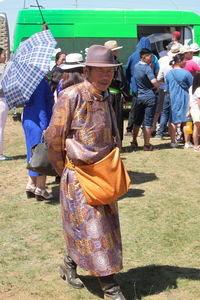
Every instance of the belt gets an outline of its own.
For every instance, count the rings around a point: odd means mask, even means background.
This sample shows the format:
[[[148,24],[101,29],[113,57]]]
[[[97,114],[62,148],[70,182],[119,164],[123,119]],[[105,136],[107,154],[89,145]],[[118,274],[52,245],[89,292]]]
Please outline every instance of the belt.
[[[121,93],[120,90],[116,89],[110,87],[109,90],[109,92],[113,94],[117,94]]]
[[[72,170],[75,170],[75,167],[72,161],[66,156],[66,160],[65,167]]]

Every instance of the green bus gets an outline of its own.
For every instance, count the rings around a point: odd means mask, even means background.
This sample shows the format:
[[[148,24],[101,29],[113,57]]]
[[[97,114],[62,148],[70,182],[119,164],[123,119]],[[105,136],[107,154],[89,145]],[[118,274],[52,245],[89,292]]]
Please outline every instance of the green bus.
[[[124,64],[130,55],[135,49],[139,38],[143,36],[148,36],[157,33],[170,33],[176,30],[182,32],[182,38],[181,43],[185,44],[195,42],[200,44],[200,16],[194,12],[186,11],[158,10],[141,10],[97,9],[61,9],[57,10],[51,9],[43,9],[42,11],[44,18],[57,42],[57,47],[62,49],[65,53],[80,52],[84,56],[87,48],[93,44],[104,44],[105,41],[113,39],[117,40],[118,44],[124,46],[120,53],[120,59]],[[24,9],[19,11],[14,36],[14,50],[15,52],[20,42],[27,38],[36,32],[41,31],[42,23],[42,19],[39,10],[35,9]],[[155,43],[158,51],[164,50],[163,40]]]

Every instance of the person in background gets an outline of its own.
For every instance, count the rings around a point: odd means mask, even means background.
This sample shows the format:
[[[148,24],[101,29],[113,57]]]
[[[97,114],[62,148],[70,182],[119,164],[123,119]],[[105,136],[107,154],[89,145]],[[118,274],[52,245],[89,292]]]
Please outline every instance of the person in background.
[[[177,31],[175,31],[171,33],[172,36],[171,41],[168,45],[167,47],[169,51],[173,45],[177,45],[177,43],[180,47],[183,46],[180,42],[181,38],[181,32]]]
[[[186,125],[187,119],[186,115],[188,111],[189,95],[189,89],[192,84],[193,78],[190,72],[184,69],[186,62],[184,54],[177,54],[170,63],[172,65],[172,69],[166,74],[166,89],[169,96],[170,104],[170,122],[171,148],[177,148],[176,137],[176,133],[177,125],[181,123],[183,124],[183,129],[185,141],[185,148],[189,148],[193,147],[190,141],[190,137],[186,130]]]
[[[63,64],[62,64],[59,66],[63,73],[62,77],[58,84],[57,89],[57,95],[64,89],[70,86],[74,85],[83,81],[84,79],[83,67],[84,67],[83,63],[83,59],[82,54],[78,53],[71,53],[66,56],[66,62]]]
[[[192,48],[193,54],[192,60],[200,67],[200,56],[199,58],[200,49],[199,45],[197,43],[194,43],[190,44],[190,46],[191,50]]]
[[[185,66],[184,69],[190,72],[192,75],[193,76],[195,75],[197,71],[200,71],[200,68],[197,63],[196,63],[192,60],[193,56],[193,51],[191,47],[187,45],[180,47],[180,53],[184,54],[186,63],[185,62]]]
[[[135,107],[135,111],[134,122],[132,147],[134,148],[138,147],[137,140],[139,129],[143,122],[144,128],[144,151],[151,151],[156,148],[150,144],[151,130],[156,107],[156,97],[155,93],[159,86],[154,73],[150,66],[152,61],[152,51],[146,48],[142,48],[140,54],[141,60],[135,65],[134,72],[135,83],[136,83],[138,94],[136,100]]]
[[[137,88],[134,75],[134,68],[136,64],[140,61],[140,52],[142,48],[146,48],[150,50],[152,49],[151,44],[148,38],[146,37],[142,37],[139,42],[137,46],[136,51],[132,53],[130,57],[129,57],[125,68],[126,70],[126,77],[130,85],[130,87],[132,94],[132,106],[129,114],[128,123],[126,130],[126,135],[131,135],[133,129],[134,111],[134,107],[137,94]],[[150,64],[151,68],[152,66],[153,73],[157,76],[159,70],[159,66],[158,59],[153,53],[152,57],[152,61]]]
[[[54,95],[54,100],[56,103],[57,99],[57,91],[56,93],[57,86],[63,75],[63,71],[60,67],[60,65],[65,63],[66,61],[66,55],[65,53],[60,51],[60,52],[57,53],[55,57],[55,64],[51,71],[49,75],[49,80],[51,88],[51,90]]]
[[[124,100],[128,102],[129,94],[129,88],[128,83],[125,77],[123,69],[121,65],[117,66],[119,67],[115,67],[115,71],[113,79],[109,88],[109,93],[110,91],[114,111],[115,111],[117,122],[119,132],[121,140],[122,142],[123,138],[123,132],[124,128],[123,123],[123,104]],[[118,46],[117,41],[113,40],[111,40],[106,42],[105,41],[104,46],[105,46],[112,50],[113,56],[114,54],[115,62],[116,64],[120,64],[120,61],[118,59],[118,50],[124,47],[122,46]]]
[[[112,51],[108,48],[101,45],[93,45],[88,49],[85,72],[86,80],[81,83],[66,89],[61,93],[57,102],[54,107],[53,115],[49,126],[45,133],[45,138],[47,142],[49,159],[57,172],[61,176],[60,197],[63,225],[64,236],[67,248],[67,254],[60,269],[60,273],[62,278],[67,280],[70,285],[75,288],[83,288],[84,286],[77,274],[76,269],[78,266],[98,278],[104,294],[104,299],[113,300],[125,300],[120,288],[113,275],[122,269],[122,249],[119,218],[117,204],[117,200],[109,205],[105,205],[93,206],[89,205],[79,182],[73,165],[92,164],[102,159],[110,153],[115,146],[115,142],[120,148],[121,144],[116,122],[115,114],[112,107],[109,94],[107,90],[111,83],[114,75],[114,67],[119,66],[115,63]]]
[[[187,116],[188,117],[191,115],[193,123],[193,133],[194,151],[196,152],[200,152],[199,138],[200,134],[200,72],[197,72],[194,77],[192,86],[190,87],[189,92],[189,97],[190,95],[189,102],[189,108]]]
[[[46,79],[42,79],[42,80],[32,95],[29,101],[25,106],[23,110],[23,116],[22,123],[25,135],[26,146],[27,150],[27,162],[29,162],[31,155],[31,150],[33,146],[41,142],[43,133],[45,131],[49,124],[52,112],[53,102],[53,95],[50,89],[49,84]],[[34,197],[38,200],[48,200],[53,198],[52,194],[49,194],[46,190],[45,186],[46,182],[46,176],[37,173],[30,170],[28,172],[28,181],[26,187],[26,192],[27,198],[32,198]]]
[[[62,52],[58,52],[55,57],[55,65],[52,69],[51,72],[52,74],[57,71],[59,71],[58,67],[62,64],[65,63],[66,59],[66,53]]]
[[[171,50],[167,52],[167,56],[163,57],[159,59],[160,69],[158,74],[157,79],[159,83],[159,96],[160,100],[158,101],[160,105],[161,114],[159,128],[157,132],[156,138],[163,139],[163,136],[167,126],[168,120],[169,122],[170,106],[166,90],[166,75],[168,71],[172,68],[170,64],[170,62],[174,57],[175,55],[179,53],[180,49],[180,45],[178,44],[174,44],[171,48]]]
[[[49,82],[51,89],[51,90],[54,95],[54,100],[56,103],[57,99],[57,90],[58,84],[60,81],[62,77],[64,72],[63,71],[60,67],[58,67],[56,72],[55,70],[51,75]]]
[[[4,131],[6,123],[8,113],[9,109],[2,90],[1,83],[2,78],[6,65],[5,66],[6,58],[6,53],[4,49],[2,48],[0,48],[0,161],[6,161],[12,159],[9,157],[4,155],[3,153],[4,135]]]
[[[180,45],[181,47],[180,39],[181,41],[181,32],[177,31],[173,31],[175,32],[172,32],[172,36],[171,40],[172,42]]]

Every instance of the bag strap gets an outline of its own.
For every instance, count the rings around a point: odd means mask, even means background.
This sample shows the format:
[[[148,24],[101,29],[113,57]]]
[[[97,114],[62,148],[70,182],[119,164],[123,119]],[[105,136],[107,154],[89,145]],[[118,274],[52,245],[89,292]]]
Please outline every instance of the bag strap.
[[[174,79],[182,89],[184,89],[188,94],[188,90],[181,85],[181,84],[177,79],[175,75],[173,69],[171,72]]]

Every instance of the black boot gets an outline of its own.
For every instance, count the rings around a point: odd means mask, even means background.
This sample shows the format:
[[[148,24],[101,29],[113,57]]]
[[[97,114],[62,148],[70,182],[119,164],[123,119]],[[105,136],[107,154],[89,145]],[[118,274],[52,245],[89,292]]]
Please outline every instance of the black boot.
[[[77,266],[77,265],[71,258],[71,257],[66,255],[64,259],[64,265],[61,265],[59,269],[59,271],[60,275],[63,280],[67,280],[68,284],[69,284],[73,287],[79,289],[83,288],[84,286],[80,279],[77,276],[76,270]]]
[[[114,278],[113,275],[108,275],[110,276],[99,277],[99,281],[102,289],[104,293],[104,299],[109,300],[126,300],[121,291],[120,287]]]

